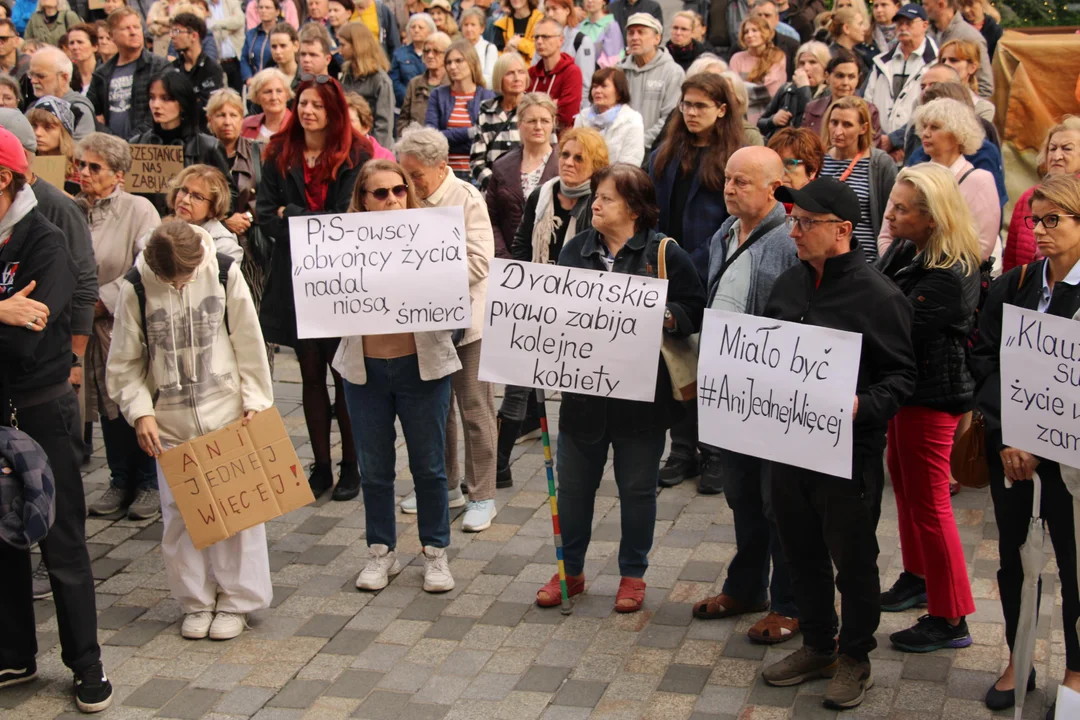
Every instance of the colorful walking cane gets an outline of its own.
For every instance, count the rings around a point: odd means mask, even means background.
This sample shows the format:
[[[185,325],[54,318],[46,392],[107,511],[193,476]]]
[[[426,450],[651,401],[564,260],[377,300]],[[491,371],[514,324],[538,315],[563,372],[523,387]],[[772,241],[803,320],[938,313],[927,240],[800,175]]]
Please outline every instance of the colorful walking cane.
[[[554,542],[561,593],[561,603],[560,609],[563,615],[571,614],[572,606],[568,593],[560,525],[557,503],[555,482],[547,415],[546,414],[545,395],[542,389],[536,389],[537,407],[539,415],[545,464],[554,537]]]

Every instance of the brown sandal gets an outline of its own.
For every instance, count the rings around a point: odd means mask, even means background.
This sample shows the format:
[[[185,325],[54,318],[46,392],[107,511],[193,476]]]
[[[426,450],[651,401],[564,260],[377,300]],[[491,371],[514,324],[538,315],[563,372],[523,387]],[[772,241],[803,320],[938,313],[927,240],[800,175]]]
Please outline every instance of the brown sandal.
[[[539,607],[553,607],[561,605],[562,600],[559,574],[555,573],[546,585],[537,592],[536,601]],[[584,574],[576,576],[566,576],[568,598],[584,592]]]
[[[790,639],[800,632],[799,619],[787,617],[775,612],[770,612],[766,617],[760,620],[748,630],[748,637],[753,641],[764,644],[773,644],[783,642]]]
[[[641,578],[636,578],[622,577],[620,583],[617,593],[615,603],[615,611],[622,613],[626,613],[635,612],[641,609],[645,597],[646,583]]]
[[[722,619],[743,614],[763,611],[768,608],[768,601],[763,602],[758,605],[746,606],[724,592],[701,601],[693,607],[693,616],[700,619]]]

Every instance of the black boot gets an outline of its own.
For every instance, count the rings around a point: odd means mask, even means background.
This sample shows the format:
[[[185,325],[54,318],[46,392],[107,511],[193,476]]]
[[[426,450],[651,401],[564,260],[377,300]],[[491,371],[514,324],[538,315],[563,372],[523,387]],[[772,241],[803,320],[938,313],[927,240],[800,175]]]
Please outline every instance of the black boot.
[[[354,499],[359,495],[361,479],[357,463],[355,462],[343,462],[339,464],[340,471],[338,484],[334,488],[332,495],[332,500],[337,501],[346,501]]]
[[[510,465],[511,455],[519,434],[522,422],[508,419],[501,415],[497,416],[498,430],[496,476],[496,488],[507,488],[513,485],[512,475]]]
[[[308,469],[308,481],[312,492],[316,500],[323,494],[332,487],[333,483],[332,467],[329,463],[324,465],[316,463],[312,463]]]

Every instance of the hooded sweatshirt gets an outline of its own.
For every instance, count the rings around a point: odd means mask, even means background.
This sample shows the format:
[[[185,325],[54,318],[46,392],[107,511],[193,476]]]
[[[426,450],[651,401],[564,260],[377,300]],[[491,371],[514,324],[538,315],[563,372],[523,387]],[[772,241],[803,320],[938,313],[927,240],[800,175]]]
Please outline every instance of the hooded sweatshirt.
[[[666,49],[657,47],[656,56],[642,67],[638,66],[633,56],[629,56],[618,65],[624,72],[628,82],[632,107],[642,115],[645,130],[644,135],[646,156],[661,133],[669,116],[681,100],[681,88],[685,74]]]
[[[583,87],[582,74],[571,55],[561,52],[559,61],[552,72],[548,72],[542,58],[537,64],[529,68],[529,92],[547,93],[557,105],[557,129],[560,133],[574,126],[574,121],[581,107]]]
[[[192,226],[202,239],[203,257],[195,276],[179,290],[156,276],[140,254],[135,263],[146,291],[146,324],[148,337],[144,337],[138,299],[130,282],[123,280],[121,285],[106,375],[108,392],[131,424],[145,416],[155,416],[163,444],[173,446],[218,429],[240,418],[244,410],[260,411],[273,406],[273,391],[263,338],[255,308],[237,262],[228,271],[227,291],[221,286],[214,242],[205,230]],[[227,310],[231,335],[226,329],[225,314]]]

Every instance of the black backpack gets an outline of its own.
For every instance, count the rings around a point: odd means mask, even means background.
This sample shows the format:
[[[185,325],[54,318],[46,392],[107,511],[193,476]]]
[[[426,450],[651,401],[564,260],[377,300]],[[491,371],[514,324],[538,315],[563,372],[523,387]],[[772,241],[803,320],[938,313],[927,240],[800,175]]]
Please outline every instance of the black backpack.
[[[131,283],[139,303],[141,325],[145,342],[147,337],[146,312],[146,291],[141,279],[141,275],[137,267],[133,267],[124,275],[124,279]],[[225,292],[224,320],[227,332],[231,336],[227,305],[227,288],[229,271],[234,261],[232,257],[221,253],[216,254],[219,267],[218,279]]]

